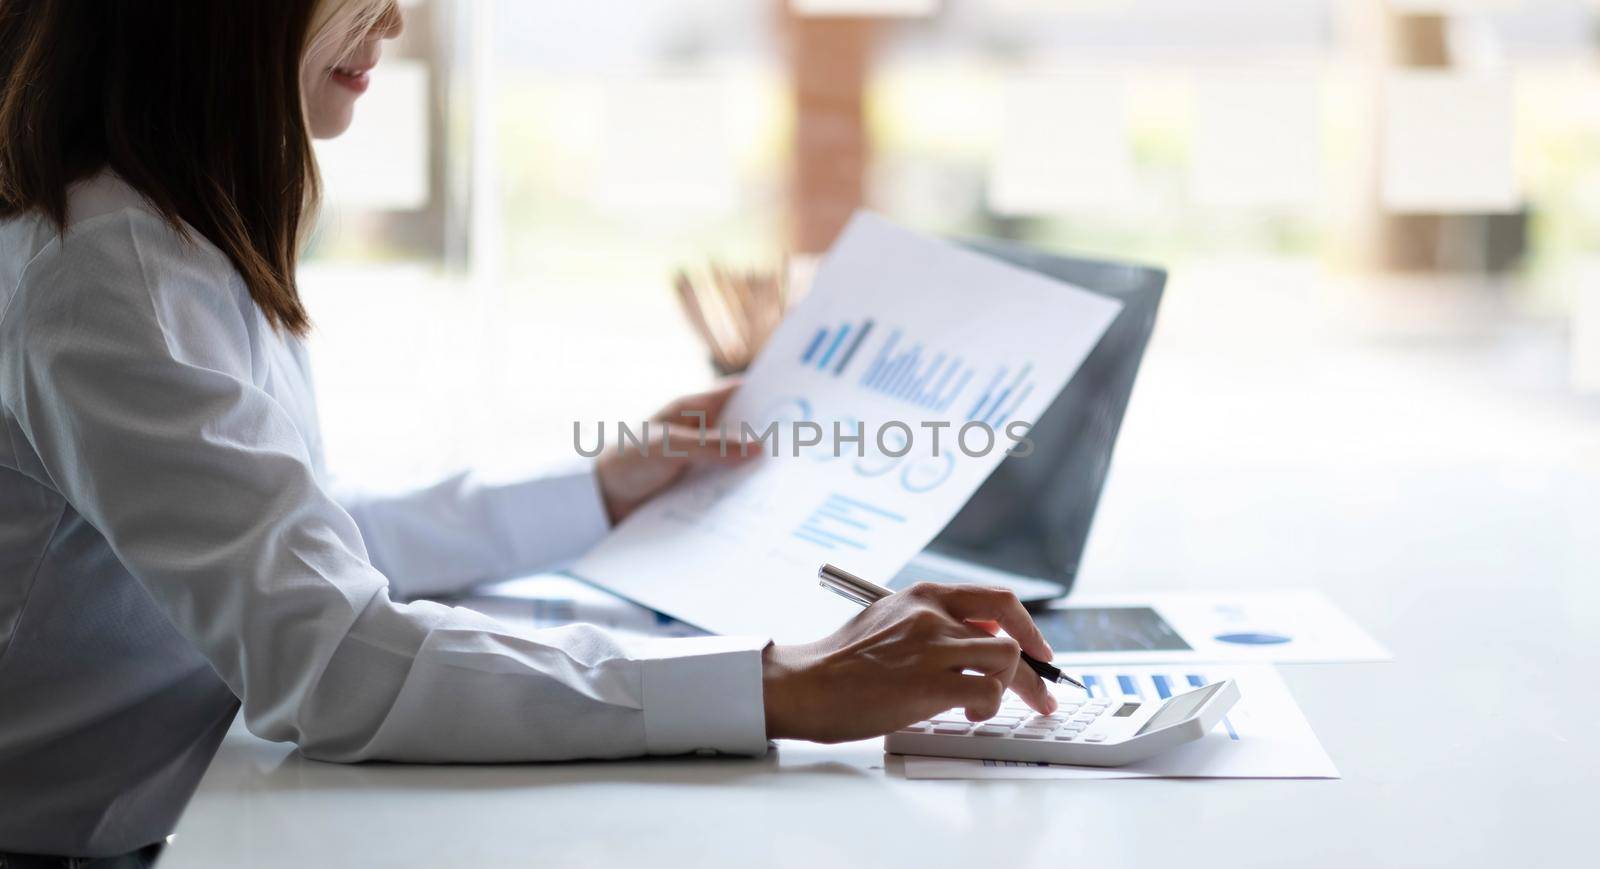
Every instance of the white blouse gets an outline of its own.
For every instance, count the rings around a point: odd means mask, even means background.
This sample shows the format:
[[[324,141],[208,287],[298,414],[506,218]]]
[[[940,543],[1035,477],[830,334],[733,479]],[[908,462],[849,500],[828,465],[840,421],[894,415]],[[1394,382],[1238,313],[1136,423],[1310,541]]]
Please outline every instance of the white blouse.
[[[67,234],[32,216],[0,222],[0,807],[0,851],[100,856],[132,850],[169,833],[240,705],[249,730],[267,739],[295,742],[307,756],[334,761],[492,762],[607,757],[706,750],[748,754],[765,752],[759,638],[714,638],[628,643],[590,626],[520,631],[468,610],[390,597],[457,591],[474,583],[538,569],[582,551],[607,530],[597,488],[590,470],[489,487],[465,475],[402,497],[335,499],[322,473],[316,413],[302,345],[271,330],[226,258],[203,239],[180,237],[119,179],[105,174],[74,189]]]

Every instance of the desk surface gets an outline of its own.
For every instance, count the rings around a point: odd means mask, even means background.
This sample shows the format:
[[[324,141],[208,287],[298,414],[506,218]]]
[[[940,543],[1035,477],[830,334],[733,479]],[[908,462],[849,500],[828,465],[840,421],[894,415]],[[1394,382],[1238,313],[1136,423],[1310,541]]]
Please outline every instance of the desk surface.
[[[1393,650],[1395,664],[1284,666],[1284,678],[1345,778],[1334,781],[1198,781],[954,782],[905,780],[877,741],[832,747],[787,743],[760,760],[694,759],[487,767],[342,766],[316,763],[237,730],[229,737],[178,829],[163,867],[385,865],[1060,865],[1063,858],[1084,866],[1567,865],[1592,861],[1600,712],[1592,682],[1600,645],[1600,414],[1556,390],[1508,381],[1528,360],[1517,352],[1509,369],[1471,363],[1461,379],[1429,373],[1452,366],[1456,350],[1301,357],[1287,372],[1244,353],[1230,362],[1209,348],[1186,358],[1180,350],[1153,358],[1144,376],[1085,564],[1083,585],[1095,590],[1317,586]],[[1468,381],[1495,393],[1467,399]]]
[[[1376,497],[1360,509],[1321,512],[1317,538],[1350,545],[1320,561],[1321,585],[1395,650],[1396,664],[1288,666],[1284,676],[1345,778],[1335,781],[930,782],[904,780],[878,741],[831,747],[786,742],[762,760],[697,759],[486,767],[340,766],[315,762],[237,730],[229,737],[179,828],[163,869],[225,865],[447,865],[592,865],[639,861],[640,865],[1046,864],[1068,855],[1082,865],[1261,866],[1306,865],[1554,865],[1588,852],[1600,754],[1592,740],[1600,712],[1590,680],[1600,653],[1596,637],[1598,532],[1551,516],[1576,519],[1580,499],[1592,518],[1600,486],[1575,486],[1570,479],[1525,480],[1513,490],[1453,473],[1443,487],[1402,480],[1407,514],[1424,494],[1433,507],[1408,520]],[[1465,499],[1477,483],[1499,494],[1495,504]],[[1308,563],[1283,564],[1304,577]],[[1151,570],[1151,581],[1178,574]]]

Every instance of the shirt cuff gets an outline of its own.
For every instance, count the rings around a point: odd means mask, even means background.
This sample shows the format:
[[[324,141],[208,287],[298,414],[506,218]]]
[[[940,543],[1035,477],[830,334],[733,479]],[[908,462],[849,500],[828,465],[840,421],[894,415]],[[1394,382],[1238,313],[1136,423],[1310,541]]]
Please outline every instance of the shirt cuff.
[[[650,754],[678,754],[703,751],[758,756],[767,752],[761,655],[769,640],[749,637],[706,637],[700,638],[645,639],[629,646],[642,663],[642,697],[646,750]]]

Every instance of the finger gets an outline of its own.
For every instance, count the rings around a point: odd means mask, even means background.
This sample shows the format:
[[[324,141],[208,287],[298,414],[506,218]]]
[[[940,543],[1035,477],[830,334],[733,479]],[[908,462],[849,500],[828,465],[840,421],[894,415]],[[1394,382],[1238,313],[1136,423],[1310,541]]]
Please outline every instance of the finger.
[[[703,413],[706,425],[713,425],[719,418],[723,409],[742,383],[739,378],[730,378],[711,390],[678,398],[659,411],[654,418],[659,421],[695,424]]]
[[[1018,644],[1011,638],[986,637],[982,638],[950,638],[940,642],[933,653],[935,660],[945,669],[957,671],[970,670],[1000,678],[1003,682],[1010,683],[1021,662]]]
[[[751,448],[731,432],[726,435],[718,429],[700,429],[696,427],[668,425],[664,433],[653,439],[664,446],[663,456],[669,448],[673,458],[686,458],[691,462],[699,464],[738,464],[763,454],[761,448]]]
[[[1053,652],[1031,617],[1012,592],[1005,589],[968,585],[942,587],[942,591],[935,595],[953,617],[969,621],[994,621],[1019,643],[1023,651],[1044,662],[1053,659]]]
[[[1028,666],[1019,666],[1011,677],[1010,686],[1023,700],[1029,706],[1041,714],[1051,714],[1059,708],[1059,703],[1045,682]]]
[[[980,619],[965,619],[965,623],[991,636],[998,634],[1000,630],[1000,626],[998,622],[992,620]]]
[[[951,672],[945,679],[945,703],[964,708],[966,717],[971,721],[979,721],[994,717],[998,712],[1003,700],[1006,683],[997,677],[980,675],[964,675]]]

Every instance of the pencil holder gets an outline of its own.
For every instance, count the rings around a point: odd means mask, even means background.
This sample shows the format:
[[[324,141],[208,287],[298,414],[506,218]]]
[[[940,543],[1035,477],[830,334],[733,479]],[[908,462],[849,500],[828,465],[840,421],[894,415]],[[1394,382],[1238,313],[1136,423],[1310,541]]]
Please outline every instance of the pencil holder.
[[[732,270],[712,261],[704,271],[692,274],[686,270],[675,272],[673,285],[685,313],[707,350],[711,366],[719,378],[744,373],[780,323],[790,301],[790,285],[787,264],[771,269]]]

